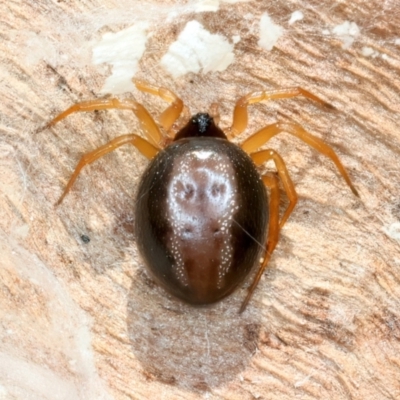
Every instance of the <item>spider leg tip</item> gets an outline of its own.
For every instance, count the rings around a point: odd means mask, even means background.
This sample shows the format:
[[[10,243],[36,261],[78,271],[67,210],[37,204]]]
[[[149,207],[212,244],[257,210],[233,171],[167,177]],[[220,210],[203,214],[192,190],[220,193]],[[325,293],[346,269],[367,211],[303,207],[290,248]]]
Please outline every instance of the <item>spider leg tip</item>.
[[[43,125],[38,127],[38,128],[33,131],[33,134],[37,134],[47,129],[52,125],[51,123],[52,121],[49,122]]]
[[[326,102],[322,105],[324,105],[324,107],[330,110],[337,110],[337,108],[331,104]]]
[[[65,192],[57,201],[54,205],[54,208],[57,208],[62,202],[65,196]]]
[[[356,197],[360,198],[360,195],[357,190],[353,187],[351,187],[351,189],[353,193]]]

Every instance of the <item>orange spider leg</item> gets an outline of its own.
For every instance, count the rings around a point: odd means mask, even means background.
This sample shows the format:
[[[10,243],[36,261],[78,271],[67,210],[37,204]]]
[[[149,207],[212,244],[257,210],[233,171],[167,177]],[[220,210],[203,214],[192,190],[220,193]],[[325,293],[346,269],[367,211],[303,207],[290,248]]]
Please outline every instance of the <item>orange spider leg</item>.
[[[331,159],[350,188],[355,196],[359,197],[358,192],[352,184],[347,172],[337,155],[331,147],[318,138],[306,131],[299,125],[292,123],[282,123],[278,122],[270,125],[260,130],[244,141],[241,145],[242,149],[248,153],[252,153],[278,133],[285,132],[297,137],[324,155]]]
[[[239,313],[242,313],[245,309],[250,300],[255,289],[259,282],[261,277],[265,270],[265,269],[278,242],[280,229],[279,226],[279,211],[280,197],[278,179],[275,174],[267,174],[262,177],[264,184],[269,187],[271,192],[269,210],[270,208],[269,227],[267,241],[264,255],[260,262],[260,266],[255,278],[249,289],[246,297],[241,306]]]
[[[57,202],[56,206],[60,204],[73,185],[83,167],[95,161],[101,157],[111,152],[117,148],[125,144],[133,144],[143,155],[149,159],[151,159],[158,153],[159,149],[144,139],[137,135],[133,134],[126,134],[116,138],[104,145],[91,152],[84,154],[81,158],[66,186],[63,193]]]
[[[213,118],[214,122],[218,127],[220,120],[219,104],[217,103],[212,103],[209,109],[209,115]]]
[[[285,190],[289,199],[289,205],[284,214],[279,224],[279,229],[282,229],[288,218],[292,212],[297,202],[298,198],[294,185],[291,179],[287,169],[285,163],[280,155],[276,151],[271,149],[265,150],[250,154],[250,156],[256,165],[260,165],[267,161],[272,159],[274,163]]]
[[[77,112],[84,112],[108,109],[116,109],[131,110],[135,114],[139,121],[142,129],[148,139],[153,145],[157,146],[162,142],[163,138],[159,128],[144,106],[133,100],[120,100],[113,98],[109,99],[99,99],[86,101],[75,104],[57,116],[46,125],[46,127],[51,127],[71,114]]]
[[[285,88],[274,90],[255,92],[250,93],[240,98],[236,103],[233,114],[233,121],[231,127],[227,129],[228,138],[231,139],[235,136],[241,133],[246,129],[248,122],[248,115],[247,108],[250,104],[254,104],[266,100],[270,100],[285,99],[299,96],[303,96],[319,103],[329,108],[334,108],[334,107],[310,92],[300,87],[295,87],[291,88]]]
[[[140,80],[133,78],[132,81],[136,86],[138,90],[152,94],[157,96],[170,103],[170,106],[161,114],[159,118],[159,122],[164,129],[168,132],[179,117],[184,107],[183,101],[174,93],[170,90],[166,88],[154,86]]]

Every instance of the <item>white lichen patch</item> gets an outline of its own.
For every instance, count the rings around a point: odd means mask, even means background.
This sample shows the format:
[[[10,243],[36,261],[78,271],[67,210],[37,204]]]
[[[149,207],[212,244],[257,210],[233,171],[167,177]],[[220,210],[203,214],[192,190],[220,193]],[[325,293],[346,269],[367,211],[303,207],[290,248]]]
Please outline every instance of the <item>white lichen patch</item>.
[[[241,39],[240,35],[235,35],[233,36],[232,37],[232,42],[235,44],[237,44]]]
[[[302,20],[304,18],[304,14],[301,11],[297,10],[292,13],[288,23],[291,25],[296,22]]]
[[[360,35],[360,30],[357,24],[353,22],[347,21],[345,21],[345,22],[336,26],[332,29],[332,34],[336,36],[342,43],[342,48],[344,49],[348,49],[353,43],[356,37]]]
[[[390,56],[386,54],[382,54],[381,57],[383,60],[388,61],[393,61],[393,60]]]
[[[116,33],[108,33],[103,35],[102,39],[93,49],[93,63],[98,64],[107,63],[112,65],[112,74],[107,79],[100,93],[118,94],[132,91],[134,87],[131,79],[134,75],[138,67],[138,63],[144,52],[148,36],[147,34],[148,22],[142,22]]]
[[[198,1],[194,3],[193,7],[195,12],[215,12],[219,10],[220,4],[221,2],[224,3],[232,4],[240,2],[246,2],[250,0],[198,0]]]
[[[380,54],[379,52],[375,50],[370,47],[364,46],[361,51],[362,55],[366,57],[370,57],[374,58],[378,56]]]
[[[264,13],[261,18],[259,27],[260,31],[259,30],[260,38],[257,44],[261,47],[269,51],[273,48],[278,40],[282,35],[284,31],[282,27],[274,23],[268,14]]]
[[[396,222],[384,227],[383,229],[387,236],[388,236],[393,239],[398,240],[400,240],[400,222]]]
[[[161,65],[175,78],[182,76],[189,72],[199,73],[201,71],[205,73],[212,71],[224,71],[233,61],[234,57],[233,50],[233,46],[224,36],[217,34],[212,34],[208,31],[197,21],[189,21],[179,35],[177,40],[170,45],[168,50],[161,60]]]
[[[218,11],[219,7],[219,0],[199,0],[194,6],[194,10],[197,12],[214,12]]]

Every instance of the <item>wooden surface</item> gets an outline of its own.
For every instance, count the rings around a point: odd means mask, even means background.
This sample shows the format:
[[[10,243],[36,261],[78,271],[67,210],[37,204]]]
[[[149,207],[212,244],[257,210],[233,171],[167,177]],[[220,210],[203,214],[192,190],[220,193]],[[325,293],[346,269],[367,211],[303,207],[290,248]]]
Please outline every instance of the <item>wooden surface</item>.
[[[185,1],[145,2],[102,0],[5,2],[0,5],[0,93],[0,399],[345,399],[376,400],[400,398],[400,46],[400,1],[253,1],[234,4],[222,3],[218,12],[185,13]],[[73,116],[50,130],[35,131],[57,113],[79,100],[97,98],[110,68],[91,64],[91,47],[104,33],[124,28],[148,18],[152,34],[136,76],[176,90],[193,112],[207,110],[211,102],[219,102],[223,128],[229,125],[235,99],[252,90],[300,85],[333,104],[337,111],[329,111],[303,99],[256,105],[251,109],[251,125],[245,135],[275,120],[293,120],[334,147],[347,169],[362,198],[355,198],[330,162],[285,133],[269,143],[285,158],[299,195],[299,203],[284,230],[269,267],[244,315],[237,313],[248,283],[229,298],[211,308],[197,309],[179,303],[154,284],[137,254],[133,224],[134,194],[146,161],[133,148],[123,148],[87,168],[61,206],[53,208],[80,156],[120,134],[134,131],[138,124],[129,113],[103,112]],[[187,21],[195,18],[213,33],[242,36],[235,46],[235,62],[222,73],[189,74],[173,81],[158,62]],[[286,31],[271,52],[258,48],[258,21],[264,11]],[[332,32],[334,26],[353,20],[361,31],[347,50]],[[134,93],[157,116],[163,102]],[[289,26],[287,21],[294,10],[302,10],[305,19]],[[376,57],[362,55],[365,45],[377,51]],[[168,11],[178,11],[175,19],[165,22]],[[90,243],[84,243],[81,235],[88,235]]]

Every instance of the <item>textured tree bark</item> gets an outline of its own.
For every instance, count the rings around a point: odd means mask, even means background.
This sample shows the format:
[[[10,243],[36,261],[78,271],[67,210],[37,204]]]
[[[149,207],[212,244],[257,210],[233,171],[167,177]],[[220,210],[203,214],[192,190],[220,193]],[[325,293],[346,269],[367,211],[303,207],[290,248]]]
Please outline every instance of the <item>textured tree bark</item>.
[[[165,1],[146,2],[98,0],[3,2],[0,6],[0,84],[2,93],[0,136],[0,399],[296,399],[400,399],[400,165],[400,17],[398,1],[327,1],[221,2],[218,11],[193,12],[193,2]],[[54,206],[81,155],[119,135],[137,131],[138,124],[129,112],[102,111],[71,116],[51,129],[38,130],[56,114],[80,100],[101,97],[100,90],[109,72],[108,65],[94,66],[91,57],[92,46],[107,32],[114,32],[148,19],[151,35],[135,76],[176,91],[193,112],[208,110],[211,103],[220,103],[221,127],[229,126],[235,100],[250,91],[300,85],[335,106],[333,112],[302,98],[255,105],[251,107],[249,129],[237,140],[276,120],[296,122],[335,148],[361,196],[356,199],[330,161],[284,132],[268,144],[284,157],[299,195],[298,205],[282,232],[280,242],[246,312],[237,314],[249,283],[226,300],[209,308],[194,308],[180,303],[153,283],[136,251],[133,224],[134,194],[147,162],[134,148],[124,148],[85,168],[72,190],[58,208]],[[195,19],[211,32],[241,39],[235,46],[235,60],[224,72],[193,73],[174,80],[159,66],[160,59],[188,21]],[[258,47],[258,23],[264,11],[286,30],[271,52]],[[160,100],[135,92],[134,96],[156,116],[166,105]],[[357,23],[360,33],[341,38],[333,28],[347,21]],[[299,9],[305,18],[289,26],[290,15]]]

